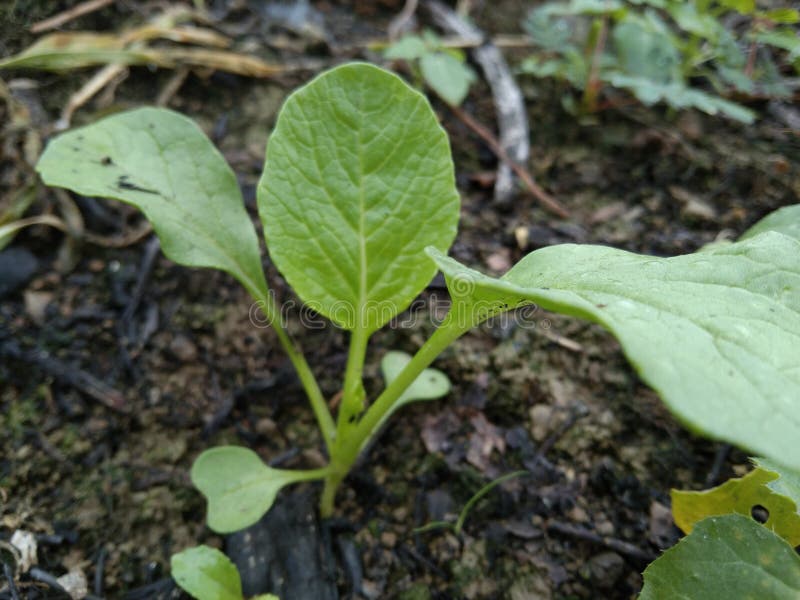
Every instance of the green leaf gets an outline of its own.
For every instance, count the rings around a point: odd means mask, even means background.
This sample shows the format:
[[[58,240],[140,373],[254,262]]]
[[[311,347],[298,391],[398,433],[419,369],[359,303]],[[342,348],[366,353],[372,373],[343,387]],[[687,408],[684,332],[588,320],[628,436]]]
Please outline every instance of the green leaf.
[[[755,458],[754,461],[757,466],[763,470],[776,474],[779,476],[766,484],[774,492],[792,499],[800,513],[800,471],[790,470],[773,460],[762,458]]]
[[[612,32],[612,38],[621,69],[629,76],[644,78],[656,83],[665,84],[675,79],[680,62],[680,56],[678,50],[672,42],[672,38],[658,26],[644,19],[638,18],[628,18],[615,26]]]
[[[769,20],[775,23],[786,24],[797,24],[800,20],[800,12],[796,9],[783,7],[785,8],[780,8],[763,11],[758,14],[759,17]]]
[[[476,78],[474,72],[466,65],[451,54],[444,52],[432,52],[424,54],[420,61],[420,69],[427,84],[444,100],[451,105],[456,106],[460,105],[466,97],[470,87]]]
[[[220,446],[205,451],[195,460],[190,473],[192,482],[208,500],[207,526],[219,533],[230,533],[247,527],[257,522],[271,507],[279,490],[286,485],[309,479],[308,472],[276,469],[266,466],[256,453],[244,447],[230,446]]]
[[[397,408],[403,405],[416,401],[437,399],[447,395],[452,387],[447,375],[437,369],[426,368],[402,394],[395,403]],[[382,358],[381,369],[387,386],[398,376],[403,369],[412,359],[411,355],[398,351],[390,351]]]
[[[190,595],[198,600],[242,600],[243,597],[239,573],[235,566],[221,551],[207,546],[201,545],[172,555],[171,560],[172,577],[180,587]]]
[[[566,18],[560,18],[554,17],[549,9],[551,5],[543,5],[531,10],[524,24],[525,30],[535,44],[547,50],[562,52],[566,46],[571,45],[571,40],[573,33],[573,24]],[[538,58],[534,54],[531,58]]]
[[[570,0],[569,2],[563,3],[553,3],[545,5],[552,14],[569,16],[576,15],[605,15],[624,10],[624,4],[619,0]]]
[[[800,204],[796,204],[781,208],[771,213],[756,223],[741,236],[740,240],[749,239],[767,231],[774,231],[779,232],[800,241]]]
[[[634,77],[616,72],[612,72],[603,76],[607,81],[616,87],[628,89],[644,104],[650,105],[663,100],[675,109],[695,108],[712,115],[722,114],[738,121],[749,124],[755,120],[755,113],[745,107],[727,100],[686,86],[681,82],[674,82],[665,84],[642,77]]]
[[[140,208],[154,225],[165,255],[183,265],[222,269],[235,277],[252,293],[266,295],[267,287],[261,266],[259,243],[253,225],[245,209],[235,175],[216,148],[193,121],[177,113],[164,109],[144,108],[118,114],[61,135],[50,142],[37,165],[37,170],[48,185],[67,188],[84,195],[117,199]]]
[[[730,479],[721,485],[711,489],[702,491],[693,491],[671,490],[672,508],[675,523],[686,533],[690,533],[697,523],[710,516],[734,513],[750,516],[753,508],[759,506],[767,510],[768,518],[764,525],[786,540],[793,546],[800,544],[800,516],[796,502],[786,495],[778,493],[770,487],[770,482],[780,481],[781,477],[779,473],[757,468],[743,477]]]
[[[407,35],[389,46],[384,52],[384,58],[391,60],[401,59],[408,60],[415,60],[420,58],[429,51],[425,42],[421,37],[413,35]]]
[[[672,17],[681,29],[688,32],[707,39],[714,40],[724,26],[712,15],[699,12],[695,3],[691,2],[675,2],[670,4],[667,10]]]
[[[598,246],[561,245],[545,248],[529,254],[499,281],[465,267],[432,248],[429,253],[445,274],[453,301],[450,320],[467,329],[493,315],[523,304],[536,303],[547,310],[578,316],[603,325],[618,338],[627,357],[645,382],[659,393],[670,410],[689,427],[707,436],[737,444],[795,469],[800,469],[800,366],[796,360],[800,334],[800,242],[777,232],[768,232],[748,240],[672,258],[656,258]]]
[[[739,12],[741,14],[750,14],[754,12],[756,7],[755,0],[718,0],[719,4],[723,7]]]
[[[758,598],[762,600],[782,600],[800,597],[800,557],[785,541],[751,519],[737,514],[717,517],[711,517],[699,523],[692,533],[648,566],[644,573],[644,586],[638,600],[658,600],[672,598],[691,600],[729,600],[733,598]]]
[[[427,244],[447,250],[455,235],[459,214],[459,200],[448,140],[425,97],[393,74],[371,65],[357,63],[341,66],[323,74],[288,97],[268,145],[265,169],[258,188],[259,207],[271,258],[304,302],[343,328],[374,331],[405,309],[436,273],[423,251]]]
[[[784,28],[768,31],[763,31],[755,33],[751,37],[758,42],[786,50],[790,55],[790,60],[794,60],[800,56],[800,37],[791,28]]]

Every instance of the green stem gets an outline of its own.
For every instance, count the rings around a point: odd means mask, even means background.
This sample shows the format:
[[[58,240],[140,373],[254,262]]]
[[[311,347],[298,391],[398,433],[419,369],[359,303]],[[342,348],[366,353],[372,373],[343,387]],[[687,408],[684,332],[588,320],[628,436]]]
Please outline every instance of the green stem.
[[[328,466],[316,469],[300,470],[287,470],[283,469],[279,470],[283,473],[290,474],[292,483],[325,479],[330,473],[330,467]]]
[[[377,431],[380,425],[395,407],[396,402],[402,394],[417,378],[448,346],[462,335],[472,328],[473,324],[465,325],[459,324],[457,319],[450,318],[451,314],[418,351],[412,359],[389,385],[384,390],[370,407],[358,424],[352,436],[354,443],[349,445],[355,446],[356,454],[364,446]]]
[[[400,373],[368,409],[359,422],[353,426],[343,418],[343,410],[339,415],[340,432],[347,432],[343,435],[338,435],[330,466],[331,470],[326,478],[320,505],[321,516],[327,517],[332,514],[336,492],[339,486],[357,459],[359,455],[394,409],[397,401],[403,393],[445,348],[471,328],[475,323],[463,324],[451,313],[445,321],[424,344]],[[352,344],[350,351],[354,352]]]
[[[333,454],[336,426],[314,375],[301,351],[299,351],[291,340],[281,321],[281,317],[274,300],[265,286],[248,286],[248,290],[259,305],[267,319],[271,323],[280,343],[294,367],[309,400],[325,442],[329,455]]]
[[[345,374],[341,407],[337,421],[337,444],[351,424],[350,420],[362,412],[364,407],[363,370],[370,331],[359,327],[351,332],[349,351]]]

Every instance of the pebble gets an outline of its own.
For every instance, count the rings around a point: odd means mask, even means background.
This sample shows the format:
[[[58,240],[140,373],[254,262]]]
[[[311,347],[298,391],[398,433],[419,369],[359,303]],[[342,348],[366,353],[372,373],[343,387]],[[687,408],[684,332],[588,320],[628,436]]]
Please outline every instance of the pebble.
[[[0,298],[16,290],[28,281],[34,274],[38,267],[38,262],[35,256],[26,250],[21,248],[10,248],[0,253]]]
[[[535,404],[530,410],[531,430],[531,434],[535,441],[540,442],[546,439],[551,429],[550,422],[554,411],[550,405],[544,404]]]
[[[626,565],[625,561],[620,555],[613,552],[604,552],[594,556],[589,560],[588,565],[589,576],[594,585],[601,589],[612,589],[616,583],[626,570]]]
[[[170,341],[169,349],[176,358],[183,362],[192,362],[198,357],[198,351],[196,345],[186,336],[182,334],[178,334]]]

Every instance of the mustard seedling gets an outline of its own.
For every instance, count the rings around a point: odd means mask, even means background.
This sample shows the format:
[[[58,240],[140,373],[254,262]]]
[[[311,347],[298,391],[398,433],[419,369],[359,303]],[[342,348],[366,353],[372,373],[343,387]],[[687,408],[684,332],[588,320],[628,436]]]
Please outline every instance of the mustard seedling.
[[[272,469],[251,449],[227,446],[209,449],[196,458],[191,479],[208,500],[208,525],[217,532],[231,532],[252,525],[268,510],[282,487],[301,481],[323,480],[320,514],[331,516],[338,487],[387,419],[401,405],[446,394],[449,387],[429,366],[453,341],[489,318],[527,304],[597,322],[614,334],[642,379],[657,391],[671,411],[694,431],[735,444],[800,470],[800,362],[800,242],[795,231],[799,211],[786,212],[743,240],[672,258],[656,258],[600,246],[564,244],[532,252],[499,279],[488,277],[446,256],[456,234],[460,208],[448,139],[425,97],[390,72],[360,62],[331,69],[293,93],[285,102],[269,140],[257,200],[269,256],[303,302],[351,335],[338,412],[332,414],[303,353],[286,332],[262,269],[259,243],[232,170],[195,123],[172,111],[148,108],[117,114],[51,140],[37,167],[46,183],[86,195],[113,198],[138,206],[152,222],[166,256],[183,265],[221,269],[236,278],[257,301],[296,370],[317,420],[330,462],[325,467],[307,470]],[[452,300],[448,315],[413,357],[392,356],[384,367],[386,386],[376,397],[368,400],[362,380],[364,364],[377,359],[367,352],[370,337],[408,307],[439,269],[444,273]]]
[[[171,566],[172,576],[176,583],[187,593],[197,600],[246,600],[243,594],[240,575],[236,567],[225,554],[219,550],[203,545],[189,548],[171,556]],[[259,594],[249,600],[279,600],[277,596],[270,594]]]

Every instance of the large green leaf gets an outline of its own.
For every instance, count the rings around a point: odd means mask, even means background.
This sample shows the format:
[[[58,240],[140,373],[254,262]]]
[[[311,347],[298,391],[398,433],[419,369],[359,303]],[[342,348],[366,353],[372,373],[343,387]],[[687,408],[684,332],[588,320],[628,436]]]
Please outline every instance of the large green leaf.
[[[219,550],[203,545],[184,550],[171,556],[171,565],[172,577],[180,587],[197,600],[242,600],[243,596],[240,577],[235,565]]]
[[[499,312],[533,302],[548,310],[585,318],[603,325],[618,338],[625,353],[644,381],[657,391],[674,414],[692,428],[708,436],[737,444],[793,468],[800,469],[800,373],[800,242],[781,233],[767,232],[749,240],[707,249],[699,253],[669,258],[656,258],[598,246],[561,245],[545,248],[529,254],[499,281],[465,267],[432,248],[429,252],[446,276],[454,304],[449,319],[465,329]]]
[[[685,600],[729,600],[735,598],[757,598],[761,600],[784,600],[800,598],[800,557],[785,541],[751,519],[740,515],[727,515],[705,519],[700,522],[692,533],[648,566],[644,573],[644,586],[639,600],[664,600],[678,598]]]
[[[208,499],[207,523],[210,528],[219,533],[228,533],[246,528],[259,520],[271,507],[279,490],[289,484],[309,479],[308,472],[269,468],[253,450],[236,446],[221,446],[204,451],[195,461],[191,470],[191,481]]]
[[[800,241],[800,204],[797,204],[783,207],[771,213],[756,223],[741,236],[741,240],[750,238],[767,231],[777,231]]]
[[[281,112],[268,145],[265,168],[258,190],[259,207],[271,258],[305,303],[344,328],[374,331],[405,308],[434,275],[435,269],[423,252],[427,244],[446,251],[454,238],[460,210],[448,140],[424,96],[412,89],[398,77],[377,67],[358,63],[341,66],[323,74],[290,96]]]
[[[152,221],[166,256],[183,265],[217,268],[226,271],[238,279],[252,293],[263,296],[267,289],[261,265],[258,240],[252,223],[245,209],[235,175],[216,148],[193,121],[177,113],[164,109],[144,108],[111,116],[88,126],[70,131],[51,141],[37,164],[37,170],[48,185],[67,188],[83,195],[118,199],[138,207]]]

